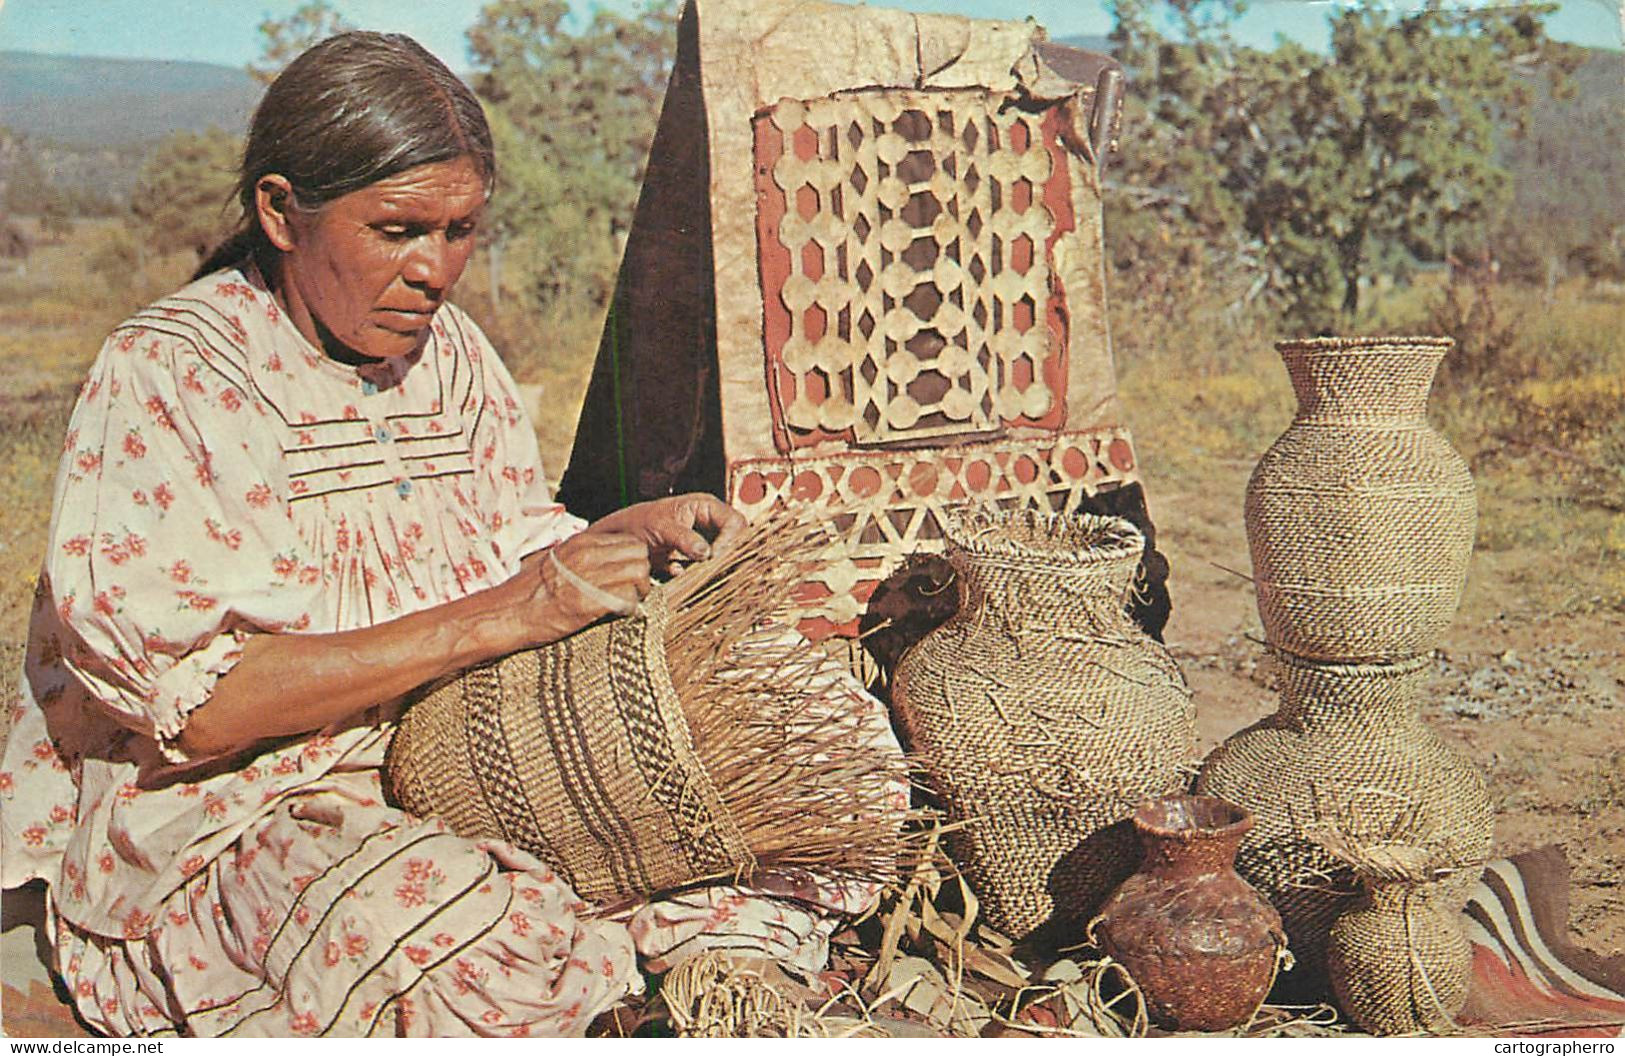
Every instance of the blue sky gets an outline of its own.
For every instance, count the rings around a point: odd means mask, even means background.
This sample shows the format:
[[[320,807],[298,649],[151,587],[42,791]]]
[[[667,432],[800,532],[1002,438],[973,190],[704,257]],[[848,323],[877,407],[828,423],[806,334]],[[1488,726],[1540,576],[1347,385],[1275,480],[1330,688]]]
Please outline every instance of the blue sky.
[[[286,17],[302,0],[0,0],[0,49],[66,54],[201,61],[241,67],[259,55],[258,22],[265,17]],[[365,28],[407,32],[459,70],[468,67],[462,32],[475,20],[485,0],[335,0],[334,5],[353,23]],[[885,6],[1001,18],[1034,17],[1055,36],[1106,33],[1111,23],[1101,0],[885,0]],[[1324,45],[1326,16],[1342,0],[1255,0],[1240,29],[1245,40],[1266,46],[1279,33],[1312,46]],[[1620,0],[1561,0],[1562,7],[1549,24],[1557,38],[1618,49],[1621,45]],[[1396,6],[1417,7],[1416,0],[1388,0]],[[631,0],[610,0],[607,6],[629,8]]]

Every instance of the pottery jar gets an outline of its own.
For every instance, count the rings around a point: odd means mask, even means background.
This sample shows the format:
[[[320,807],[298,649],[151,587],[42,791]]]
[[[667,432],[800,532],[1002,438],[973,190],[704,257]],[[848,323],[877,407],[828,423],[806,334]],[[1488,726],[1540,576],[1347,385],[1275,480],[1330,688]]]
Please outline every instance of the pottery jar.
[[[1142,865],[1107,899],[1091,931],[1106,953],[1123,965],[1142,992],[1149,1017],[1162,1028],[1179,1031],[1223,1031],[1245,1024],[1265,1000],[1287,942],[1279,917],[1268,901],[1233,870],[1237,847],[1254,822],[1245,810],[1214,796],[1170,796],[1145,803],[1132,816],[1143,847]]]

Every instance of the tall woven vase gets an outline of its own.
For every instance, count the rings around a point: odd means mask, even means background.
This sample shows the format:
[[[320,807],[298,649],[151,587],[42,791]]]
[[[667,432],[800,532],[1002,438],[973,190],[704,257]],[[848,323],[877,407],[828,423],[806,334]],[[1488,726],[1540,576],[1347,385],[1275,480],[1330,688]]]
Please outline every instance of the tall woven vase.
[[[1254,813],[1257,822],[1237,855],[1237,872],[1268,896],[1281,915],[1298,968],[1283,980],[1296,995],[1318,999],[1327,991],[1326,950],[1332,924],[1361,897],[1363,886],[1351,863],[1327,850],[1320,836],[1328,831],[1353,844],[1422,846],[1448,877],[1439,884],[1436,904],[1461,910],[1491,849],[1493,814],[1483,777],[1468,759],[1441,740],[1420,718],[1421,692],[1431,661],[1425,657],[1384,665],[1338,665],[1315,663],[1275,653],[1283,701],[1277,712],[1228,739],[1207,758],[1197,783],[1197,791],[1243,805]]]
[[[1453,343],[1449,338],[1322,338],[1278,343],[1299,405],[1294,421],[1258,462],[1247,489],[1245,512],[1259,611],[1271,645],[1304,658],[1337,662],[1381,662],[1430,652],[1460,603],[1476,525],[1476,499],[1466,463],[1425,420],[1427,396],[1438,365]]]
[[[1261,458],[1247,486],[1247,530],[1260,616],[1281,676],[1281,709],[1218,747],[1204,764],[1196,788],[1245,806],[1259,819],[1237,857],[1237,871],[1269,895],[1279,910],[1299,966],[1283,987],[1302,1000],[1327,997],[1327,946],[1334,921],[1361,895],[1361,884],[1348,859],[1328,850],[1329,842],[1364,847],[1408,846],[1426,852],[1441,877],[1429,902],[1440,914],[1460,911],[1490,849],[1493,821],[1482,775],[1420,722],[1420,695],[1432,650],[1460,604],[1478,514],[1472,478],[1461,458],[1426,422],[1428,388],[1451,342],[1448,338],[1322,338],[1278,344],[1299,403],[1291,425]],[[1353,962],[1343,961],[1345,993],[1392,991]]]
[[[892,699],[900,729],[951,821],[965,823],[948,835],[948,846],[980,900],[984,920],[1014,938],[1024,938],[1047,923],[1076,940],[1093,911],[1138,865],[1137,843],[1126,820],[1137,803],[1183,786],[1180,768],[1194,752],[1195,724],[1188,689],[1171,655],[1135,625],[1125,609],[1144,540],[1130,523],[1119,518],[976,510],[950,517],[945,540],[961,598],[957,614],[905,653],[893,676]]]

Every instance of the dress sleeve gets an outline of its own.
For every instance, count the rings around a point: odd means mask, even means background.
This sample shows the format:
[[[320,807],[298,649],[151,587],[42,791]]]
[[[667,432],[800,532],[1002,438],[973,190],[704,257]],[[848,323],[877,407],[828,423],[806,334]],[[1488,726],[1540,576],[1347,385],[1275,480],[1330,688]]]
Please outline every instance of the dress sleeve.
[[[122,725],[155,739],[171,761],[185,761],[175,743],[190,713],[207,700],[218,678],[240,660],[243,643],[252,632],[297,629],[315,578],[299,574],[310,566],[288,516],[278,435],[265,409],[187,340],[129,327],[108,339],[79,398],[65,443],[46,567],[61,630],[63,662]]]
[[[585,528],[587,522],[569,513],[552,497],[539,452],[534,425],[523,407],[514,380],[482,331],[460,311],[453,320],[484,383],[474,387],[483,405],[471,410],[477,417],[473,451],[477,476],[502,521],[496,528],[501,553],[516,559],[563,541]]]

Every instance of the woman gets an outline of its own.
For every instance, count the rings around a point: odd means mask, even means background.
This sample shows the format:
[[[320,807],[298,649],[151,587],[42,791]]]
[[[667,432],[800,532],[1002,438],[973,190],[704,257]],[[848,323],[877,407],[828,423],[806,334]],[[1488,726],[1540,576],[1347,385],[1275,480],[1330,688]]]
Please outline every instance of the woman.
[[[687,495],[629,508],[588,527],[551,501],[511,380],[479,330],[446,299],[468,260],[496,172],[489,131],[472,93],[409,38],[349,32],[305,52],[268,90],[254,117],[238,187],[246,221],[192,284],[116,328],[93,367],[70,425],[22,692],[0,777],[6,887],[37,877],[49,881],[59,968],[86,1021],[110,1034],[574,1033],[640,985],[635,952],[657,971],[701,946],[718,945],[816,964],[837,911],[856,911],[870,892],[768,876],[755,891],[713,888],[602,919],[539,862],[507,845],[477,845],[384,804],[379,771],[398,699],[417,686],[495,657],[566,636],[645,594],[652,570],[730,543],[743,520],[711,496]]]

